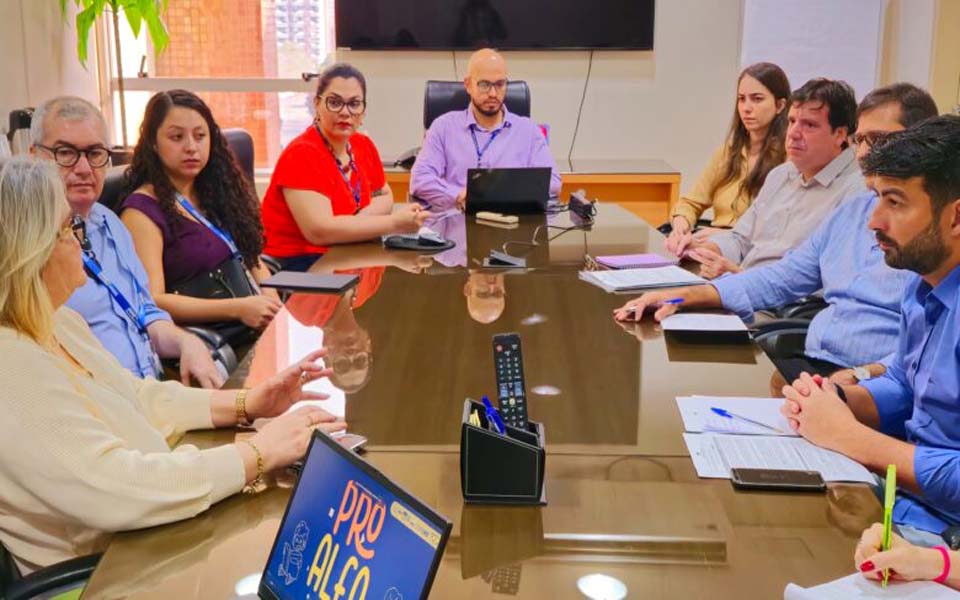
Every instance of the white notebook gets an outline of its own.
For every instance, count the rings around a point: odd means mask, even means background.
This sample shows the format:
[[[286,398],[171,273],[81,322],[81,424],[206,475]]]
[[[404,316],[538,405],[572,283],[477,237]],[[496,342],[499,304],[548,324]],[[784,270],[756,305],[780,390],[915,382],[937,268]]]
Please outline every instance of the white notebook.
[[[930,581],[914,581],[910,582],[890,581],[885,590],[878,581],[869,580],[859,574],[854,574],[810,588],[803,588],[792,583],[786,586],[783,596],[784,600],[845,600],[868,599],[927,600],[960,600],[960,593],[943,585]]]
[[[740,332],[747,333],[747,328],[738,315],[706,313],[680,312],[668,316],[661,321],[661,326],[664,331],[691,332],[720,332],[727,333]]]
[[[674,266],[665,267],[594,271],[582,271],[578,274],[581,279],[604,289],[609,292],[633,291],[694,285],[706,283],[704,279],[682,268]]]

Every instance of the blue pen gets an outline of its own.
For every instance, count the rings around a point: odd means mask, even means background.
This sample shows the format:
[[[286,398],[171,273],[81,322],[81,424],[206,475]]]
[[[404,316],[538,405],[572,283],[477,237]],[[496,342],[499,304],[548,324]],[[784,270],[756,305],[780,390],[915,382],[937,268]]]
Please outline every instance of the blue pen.
[[[739,420],[780,433],[785,433],[783,430],[774,426],[739,415],[728,411],[722,408],[715,407],[711,407],[712,412],[722,417],[726,418]]]
[[[506,434],[505,426],[500,416],[497,411],[493,406],[485,394],[482,399],[488,419],[494,426],[498,433],[502,434]]]

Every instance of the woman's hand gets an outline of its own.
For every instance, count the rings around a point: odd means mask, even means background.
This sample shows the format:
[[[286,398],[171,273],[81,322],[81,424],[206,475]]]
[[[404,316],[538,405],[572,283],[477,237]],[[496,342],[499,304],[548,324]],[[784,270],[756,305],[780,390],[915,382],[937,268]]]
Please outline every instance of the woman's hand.
[[[699,275],[706,279],[714,279],[725,273],[737,273],[742,270],[740,266],[734,263],[719,253],[708,247],[701,246],[692,249],[686,254],[691,258],[701,263],[700,271]]]
[[[287,466],[304,457],[315,428],[330,433],[344,429],[347,425],[345,421],[319,408],[308,406],[276,418],[268,423],[249,439],[260,450],[266,472]],[[238,447],[243,448],[246,444],[239,444]],[[248,480],[254,479],[248,473]],[[254,477],[256,471],[254,462]]]
[[[891,548],[886,551],[881,551],[882,544],[883,526],[875,522],[871,527],[864,531],[855,551],[855,563],[859,571],[866,577],[872,579],[882,579],[884,569],[889,569],[891,578],[903,580],[934,580],[942,573],[944,566],[943,557],[937,549],[914,546],[895,533],[891,533]]]
[[[418,231],[425,221],[431,216],[430,212],[425,210],[418,203],[407,203],[395,208],[391,215],[394,226],[394,231],[400,233],[410,233]]]
[[[262,329],[266,327],[280,309],[283,306],[278,297],[271,295],[257,295],[236,299],[237,305],[236,318],[241,321],[246,325],[254,329]]]
[[[681,257],[686,249],[693,239],[690,225],[686,218],[681,216],[674,216],[671,221],[672,230],[666,241],[665,245],[667,250],[678,257]]]
[[[322,348],[309,354],[301,360],[254,387],[248,392],[246,400],[246,412],[251,418],[272,417],[285,413],[294,403],[305,400],[324,400],[328,398],[326,394],[302,390],[303,386],[310,382],[331,375],[333,371],[316,362],[326,355],[326,349]]]

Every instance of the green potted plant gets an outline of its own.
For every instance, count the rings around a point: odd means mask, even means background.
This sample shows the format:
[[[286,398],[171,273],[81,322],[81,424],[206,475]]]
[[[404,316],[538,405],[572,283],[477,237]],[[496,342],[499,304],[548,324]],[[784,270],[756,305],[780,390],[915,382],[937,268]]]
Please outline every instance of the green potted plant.
[[[127,147],[126,121],[123,77],[119,33],[119,16],[121,11],[135,36],[139,36],[141,29],[145,24],[156,53],[161,53],[169,43],[169,36],[161,16],[167,7],[168,0],[59,0],[60,11],[66,21],[68,17],[68,5],[72,1],[78,10],[75,21],[77,36],[77,53],[79,61],[85,68],[88,55],[90,31],[98,18],[109,13],[113,22],[114,40],[120,99],[121,126],[123,146]]]

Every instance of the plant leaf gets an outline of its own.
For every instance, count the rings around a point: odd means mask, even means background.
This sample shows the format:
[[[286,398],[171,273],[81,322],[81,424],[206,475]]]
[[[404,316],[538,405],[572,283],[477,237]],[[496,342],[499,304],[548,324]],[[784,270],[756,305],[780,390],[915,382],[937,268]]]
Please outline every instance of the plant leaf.
[[[98,15],[96,3],[88,5],[85,9],[79,12],[76,17],[76,27],[78,39],[77,42],[77,49],[78,57],[82,65],[86,68],[86,61],[88,53],[88,43],[90,31]]]
[[[159,9],[160,5],[160,0],[141,0],[141,11],[151,39],[153,43],[156,55],[162,53],[169,43],[169,35],[161,16]]]
[[[143,16],[137,2],[133,1],[125,1],[123,5],[122,9],[132,32],[135,37],[139,37],[142,23],[143,23]]]

